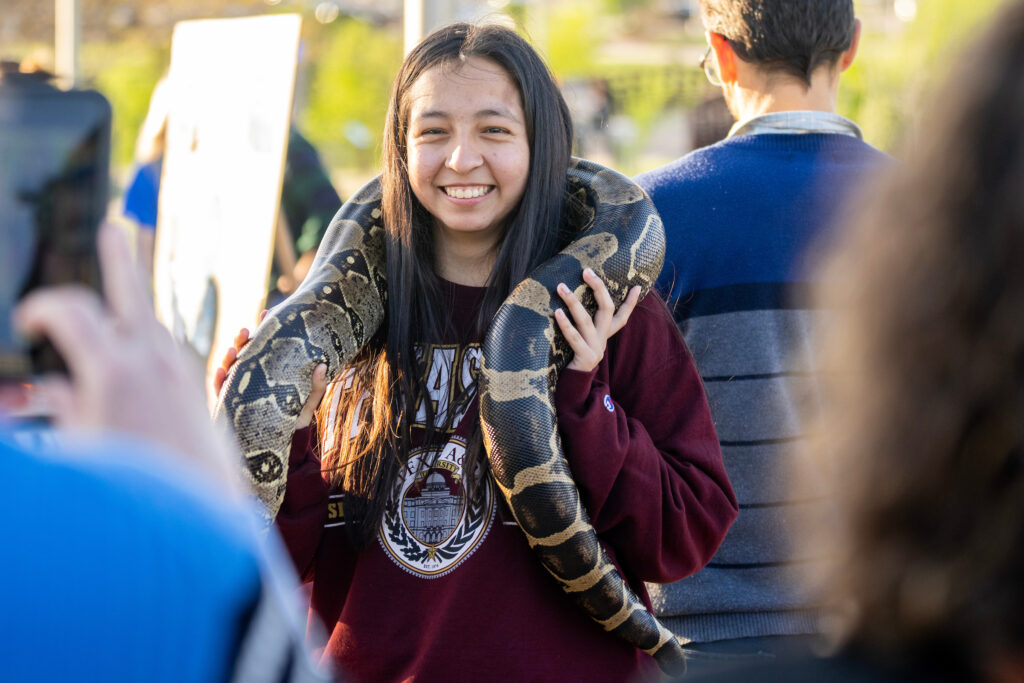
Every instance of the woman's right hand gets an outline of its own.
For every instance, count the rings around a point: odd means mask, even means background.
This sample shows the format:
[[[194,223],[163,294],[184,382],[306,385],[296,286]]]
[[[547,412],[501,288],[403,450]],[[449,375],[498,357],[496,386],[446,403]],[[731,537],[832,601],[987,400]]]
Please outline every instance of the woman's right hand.
[[[326,391],[326,365],[321,363],[316,366],[313,371],[311,392],[296,421],[295,428],[300,429],[307,427],[311,424],[316,410]],[[214,389],[219,397],[228,372],[233,364],[237,361],[238,355],[242,349],[250,340],[248,328],[241,328],[234,340],[234,344],[225,353],[220,367],[216,368],[213,380]],[[268,311],[264,310],[260,315],[259,319],[261,323]]]
[[[311,423],[315,415],[317,409],[326,391],[326,372],[327,366],[322,363],[316,366],[313,371],[311,381],[311,392],[298,417],[295,424],[296,430],[308,427]]]

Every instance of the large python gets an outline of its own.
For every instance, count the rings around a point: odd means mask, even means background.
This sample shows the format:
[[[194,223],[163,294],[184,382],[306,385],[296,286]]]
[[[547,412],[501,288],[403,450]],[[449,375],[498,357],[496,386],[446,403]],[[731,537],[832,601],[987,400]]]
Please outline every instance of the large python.
[[[664,260],[664,230],[652,203],[638,186],[617,172],[585,160],[572,159],[567,181],[570,224],[577,231],[575,240],[516,287],[497,312],[485,337],[480,382],[480,414],[490,469],[511,510],[541,562],[579,606],[604,629],[652,655],[664,672],[678,676],[686,667],[679,641],[646,608],[619,574],[598,541],[561,448],[553,400],[558,373],[572,357],[569,346],[556,328],[553,313],[562,303],[554,288],[564,281],[594,314],[595,301],[582,279],[582,270],[590,266],[605,282],[618,306],[634,284],[649,292]],[[385,316],[387,297],[379,180],[373,179],[346,202],[330,226],[307,278],[295,293],[269,313],[230,371],[216,412],[226,414],[245,456],[249,478],[270,520],[276,515],[284,495],[288,453],[296,419],[311,390],[311,373],[317,364],[326,363],[330,380],[377,331]]]

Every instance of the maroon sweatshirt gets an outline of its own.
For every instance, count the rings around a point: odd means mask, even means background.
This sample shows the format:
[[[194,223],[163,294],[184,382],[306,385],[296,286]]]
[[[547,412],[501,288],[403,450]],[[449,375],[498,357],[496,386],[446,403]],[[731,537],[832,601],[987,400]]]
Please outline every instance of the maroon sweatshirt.
[[[301,576],[312,583],[312,607],[326,625],[329,636],[323,655],[359,681],[571,681],[626,681],[657,670],[651,657],[609,634],[585,616],[541,566],[490,480],[481,504],[468,506],[463,487],[462,459],[470,427],[476,419],[475,396],[481,341],[468,334],[485,290],[449,284],[454,337],[426,347],[429,395],[440,423],[449,411],[455,411],[454,426],[429,467],[420,466],[427,449],[413,449],[403,480],[396,486],[375,542],[357,553],[347,539],[340,492],[329,490],[311,445],[311,429],[298,431],[292,449],[286,494],[277,523]],[[556,406],[565,452],[592,522],[610,556],[639,595],[649,603],[642,581],[671,582],[698,571],[712,557],[737,513],[737,502],[727,478],[699,376],[671,316],[662,301],[653,293],[641,301],[624,328],[610,340],[604,360],[593,372],[562,371],[556,391]]]

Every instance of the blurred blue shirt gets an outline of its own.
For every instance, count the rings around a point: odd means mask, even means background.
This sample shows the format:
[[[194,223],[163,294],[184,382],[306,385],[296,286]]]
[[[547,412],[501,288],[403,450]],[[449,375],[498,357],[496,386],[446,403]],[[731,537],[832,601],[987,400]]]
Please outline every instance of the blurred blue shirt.
[[[35,453],[14,444],[0,423],[0,479],[5,485],[0,501],[0,547],[5,549],[0,567],[0,670],[4,681],[221,681],[233,679],[255,653],[267,675],[278,669],[276,680],[309,680],[293,673],[308,661],[301,653],[301,622],[290,622],[285,608],[271,596],[280,592],[266,581],[267,565],[254,526],[237,504],[219,500],[211,485],[185,462],[172,460],[150,446],[126,440],[109,440],[72,447],[62,442],[62,452]],[[274,657],[272,648],[250,643],[255,637],[271,639],[282,655]]]

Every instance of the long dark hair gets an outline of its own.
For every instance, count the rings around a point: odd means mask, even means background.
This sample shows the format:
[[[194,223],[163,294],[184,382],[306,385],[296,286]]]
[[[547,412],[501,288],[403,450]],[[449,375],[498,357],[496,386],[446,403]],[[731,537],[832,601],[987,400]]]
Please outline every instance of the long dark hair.
[[[382,210],[386,234],[386,260],[389,296],[387,318],[382,335],[356,359],[344,383],[338,383],[337,416],[329,426],[330,401],[325,401],[318,417],[323,430],[334,435],[322,461],[333,484],[344,490],[346,525],[358,545],[372,540],[400,467],[407,459],[418,398],[425,395],[425,375],[415,352],[416,345],[440,339],[445,322],[441,283],[435,271],[435,249],[431,217],[412,192],[407,167],[407,141],[410,105],[407,94],[417,79],[431,68],[447,65],[456,66],[472,57],[484,58],[502,67],[518,89],[525,118],[530,153],[528,177],[523,195],[507,219],[476,325],[481,334],[502,302],[531,270],[554,254],[565,240],[566,175],[570,159],[573,132],[569,111],[550,72],[534,49],[514,31],[500,26],[456,23],[434,32],[407,55],[395,79],[386,120],[383,149]],[[487,471],[478,424],[473,425],[464,466],[468,496],[479,495]],[[428,444],[437,436],[432,402],[425,401]]]
[[[1024,645],[1024,383],[1024,133],[1024,3],[1012,2],[998,15],[934,100],[927,126],[903,156],[905,162],[878,179],[866,201],[855,202],[856,212],[824,269],[820,300],[841,312],[824,330],[825,400],[819,440],[810,449],[819,473],[831,473],[837,516],[828,527],[806,537],[817,553],[830,549],[831,563],[825,590],[840,601],[843,636],[853,644],[900,659],[927,660],[966,681],[1003,656],[1015,656]]]

